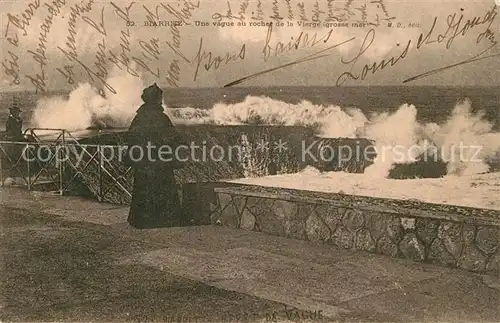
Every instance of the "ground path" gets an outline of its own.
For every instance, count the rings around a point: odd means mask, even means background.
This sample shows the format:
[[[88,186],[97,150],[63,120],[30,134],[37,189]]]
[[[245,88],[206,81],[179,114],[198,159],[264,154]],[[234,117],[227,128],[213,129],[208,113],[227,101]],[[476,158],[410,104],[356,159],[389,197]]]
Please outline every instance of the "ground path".
[[[48,193],[29,192],[14,188],[1,188],[0,193],[0,219],[1,223],[0,246],[2,264],[0,321],[217,321],[299,321],[297,314],[312,321],[447,321],[451,322],[500,321],[500,290],[498,278],[359,252],[355,253],[326,245],[320,245],[258,233],[211,226],[160,229],[140,231],[129,228],[125,221],[128,209],[124,207],[97,203],[73,197],[62,197]]]

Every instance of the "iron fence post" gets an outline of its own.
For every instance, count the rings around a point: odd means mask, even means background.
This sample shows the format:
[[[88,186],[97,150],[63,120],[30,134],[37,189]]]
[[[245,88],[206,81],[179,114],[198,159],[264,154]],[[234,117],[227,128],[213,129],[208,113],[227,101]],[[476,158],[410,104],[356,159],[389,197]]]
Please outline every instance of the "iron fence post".
[[[2,161],[4,156],[0,155],[0,187],[2,187],[4,186],[4,182],[3,167]],[[4,153],[3,145],[3,143],[0,147],[0,152]]]
[[[30,158],[25,158],[26,156],[26,152],[27,150],[29,154],[29,144],[30,143],[26,144],[25,150],[23,152],[23,156],[26,160],[27,166],[27,182],[28,190],[31,191],[31,173],[30,162]]]
[[[100,145],[99,143],[97,147],[98,149],[98,154],[99,168],[98,172],[99,182],[99,194],[98,198],[99,202],[102,202],[103,200],[103,184],[102,171],[103,165],[102,150]]]

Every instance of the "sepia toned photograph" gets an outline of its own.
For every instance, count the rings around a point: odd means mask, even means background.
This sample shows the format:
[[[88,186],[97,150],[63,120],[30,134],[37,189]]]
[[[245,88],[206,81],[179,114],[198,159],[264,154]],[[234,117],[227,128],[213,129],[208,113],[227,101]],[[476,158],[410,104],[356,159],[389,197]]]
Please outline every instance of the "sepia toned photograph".
[[[500,322],[500,45],[499,0],[464,1],[426,0],[139,0],[0,0],[0,269],[0,322]]]

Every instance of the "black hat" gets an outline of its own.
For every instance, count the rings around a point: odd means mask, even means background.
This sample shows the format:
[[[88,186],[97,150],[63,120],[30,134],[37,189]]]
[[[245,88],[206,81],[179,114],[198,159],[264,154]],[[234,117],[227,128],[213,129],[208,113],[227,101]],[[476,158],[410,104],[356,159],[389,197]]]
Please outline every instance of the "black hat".
[[[19,101],[18,97],[14,96],[13,98],[13,102],[12,107],[8,108],[12,111],[13,110],[21,111],[20,107],[19,106]]]
[[[162,101],[163,97],[163,91],[158,87],[156,83],[154,83],[154,84],[150,86],[143,90],[143,92],[141,96],[141,99],[146,103],[157,103]]]
[[[21,111],[21,110],[17,104],[15,102],[12,107],[9,107],[9,110],[12,111]]]

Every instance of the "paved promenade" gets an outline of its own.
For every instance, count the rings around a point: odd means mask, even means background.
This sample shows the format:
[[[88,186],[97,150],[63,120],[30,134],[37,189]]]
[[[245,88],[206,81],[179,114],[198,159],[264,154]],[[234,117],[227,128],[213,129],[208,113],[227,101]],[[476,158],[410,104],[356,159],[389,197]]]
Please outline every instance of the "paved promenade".
[[[431,265],[419,264],[372,254],[356,252],[253,232],[210,226],[141,230],[131,229],[126,222],[128,208],[94,202],[75,197],[63,197],[49,193],[31,192],[18,188],[0,188],[1,254],[2,264],[0,314],[0,321],[107,321],[232,322],[239,321],[262,322],[322,321],[405,322],[500,322],[500,282],[498,277],[482,275]]]

